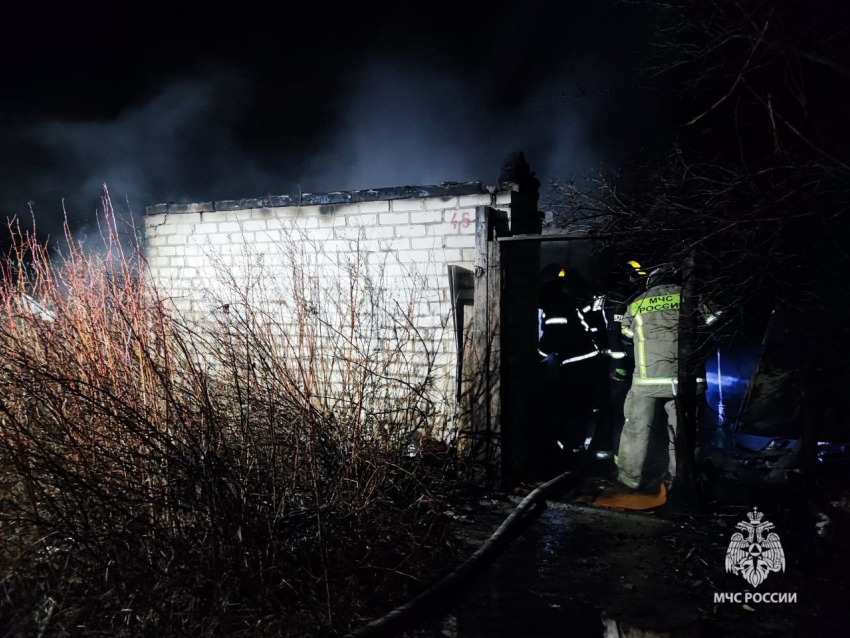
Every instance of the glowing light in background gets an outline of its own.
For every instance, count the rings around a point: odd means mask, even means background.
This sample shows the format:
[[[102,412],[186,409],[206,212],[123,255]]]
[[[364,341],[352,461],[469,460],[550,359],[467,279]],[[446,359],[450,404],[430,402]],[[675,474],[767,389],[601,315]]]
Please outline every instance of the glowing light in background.
[[[713,427],[717,427],[718,436],[731,434],[730,427],[736,419],[749,382],[749,377],[754,369],[758,353],[746,344],[733,344],[716,350],[706,361],[706,398],[708,410],[704,418],[707,432]]]
[[[710,372],[706,374],[706,380],[709,386],[713,386],[719,390],[720,386],[727,388],[747,381],[734,376],[729,376],[723,375],[722,377],[716,373]]]
[[[719,396],[718,403],[718,420],[720,424],[725,423],[725,407],[723,399],[723,381],[721,365],[720,350],[718,347],[717,354],[717,373],[716,373]]]

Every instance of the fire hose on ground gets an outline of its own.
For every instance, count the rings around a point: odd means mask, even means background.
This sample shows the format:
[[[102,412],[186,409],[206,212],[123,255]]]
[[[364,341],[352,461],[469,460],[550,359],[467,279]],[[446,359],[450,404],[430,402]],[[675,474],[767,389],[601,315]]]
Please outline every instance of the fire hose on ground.
[[[573,472],[566,472],[541,485],[528,494],[483,545],[459,566],[427,590],[387,614],[348,634],[345,638],[374,638],[393,635],[407,628],[444,605],[451,594],[455,594],[476,579],[510,543],[524,527],[546,509],[545,498],[557,488],[562,486],[573,476]]]

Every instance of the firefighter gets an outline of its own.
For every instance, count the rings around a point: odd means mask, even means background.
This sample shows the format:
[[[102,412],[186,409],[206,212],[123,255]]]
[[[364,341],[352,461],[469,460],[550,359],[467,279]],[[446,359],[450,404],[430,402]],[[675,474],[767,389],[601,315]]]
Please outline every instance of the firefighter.
[[[579,307],[579,301],[567,292],[566,270],[557,264],[550,264],[541,273],[542,286],[539,299],[539,314],[541,322],[539,352],[542,357],[554,357],[561,366],[591,358],[601,353],[593,338],[589,325]]]
[[[679,310],[681,299],[681,287],[675,280],[676,272],[669,268],[658,268],[647,277],[646,290],[629,303],[623,318],[621,330],[625,338],[634,341],[635,365],[631,387],[626,397],[624,408],[624,422],[617,461],[619,483],[627,488],[646,494],[660,493],[662,484],[671,480],[675,472],[674,441],[677,423],[675,399],[677,390]],[[705,379],[697,379],[699,392],[705,392]]]
[[[550,264],[541,273],[542,286],[539,301],[540,335],[538,350],[541,357],[541,405],[543,413],[543,437],[540,443],[543,447],[542,463],[548,465],[547,473],[551,474],[563,465],[565,457],[581,448],[588,431],[593,408],[594,383],[601,351],[594,340],[590,328],[575,298],[566,293],[566,272],[559,264]]]
[[[581,317],[587,325],[591,337],[600,351],[605,352],[608,348],[608,343],[606,327],[606,319],[603,312],[605,300],[604,295],[594,294],[584,278],[576,270],[571,270],[566,273],[564,278],[565,282],[563,289],[575,302]]]
[[[603,356],[586,365],[585,375],[586,400],[591,402],[593,431],[592,438],[588,447],[599,459],[609,459],[613,456],[614,418],[610,396],[611,391],[608,376],[608,363]],[[607,355],[612,363],[626,356],[620,347],[612,348],[612,343],[619,345],[619,336],[615,342],[610,339],[609,326],[613,319],[609,310],[610,305],[605,295],[591,292],[591,288],[580,274],[573,269],[566,273],[565,291],[579,304],[578,312],[588,327],[590,335],[601,355]]]
[[[620,439],[625,420],[624,413],[625,400],[631,385],[634,368],[634,349],[632,340],[624,336],[621,330],[627,304],[622,297],[618,301],[610,300],[605,307],[609,342],[611,350],[617,353],[609,362],[609,381],[612,425],[612,448],[615,453],[615,464],[617,459],[616,453],[619,449]],[[638,284],[645,288],[646,274],[639,262],[631,260],[625,263],[623,267],[617,270],[616,281],[613,286],[622,293],[623,286],[617,283],[627,283],[628,288],[633,291]]]
[[[607,295],[594,298],[593,309],[602,308],[595,314],[601,318],[600,331],[604,331],[604,342],[600,340],[600,346],[609,357],[602,386],[604,395],[598,416],[598,427],[591,446],[596,452],[597,458],[613,458],[616,464],[616,454],[624,422],[623,407],[626,395],[630,386],[634,359],[631,343],[621,335],[621,324],[624,312],[625,299],[621,296],[627,282],[630,289],[634,288],[635,281],[645,273],[640,270],[640,263],[631,261],[626,264],[624,269],[617,269],[606,282]]]

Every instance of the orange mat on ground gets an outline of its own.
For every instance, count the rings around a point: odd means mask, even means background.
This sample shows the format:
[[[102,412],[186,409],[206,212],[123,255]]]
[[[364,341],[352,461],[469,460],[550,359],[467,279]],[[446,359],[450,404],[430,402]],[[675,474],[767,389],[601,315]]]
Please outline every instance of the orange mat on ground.
[[[667,499],[667,494],[666,487],[662,484],[658,494],[642,494],[621,486],[616,486],[605,489],[593,502],[594,506],[632,510],[646,510],[655,508],[664,504]]]

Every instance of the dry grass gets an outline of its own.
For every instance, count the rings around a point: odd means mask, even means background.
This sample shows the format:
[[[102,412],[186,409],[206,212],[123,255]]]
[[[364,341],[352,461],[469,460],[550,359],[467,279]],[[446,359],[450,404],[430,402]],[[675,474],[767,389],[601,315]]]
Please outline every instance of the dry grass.
[[[421,587],[422,574],[439,571],[445,548],[445,525],[436,511],[454,476],[446,455],[407,455],[412,435],[427,430],[440,410],[434,399],[434,335],[422,335],[411,322],[414,294],[401,305],[382,285],[381,269],[364,268],[356,250],[337,271],[342,279],[319,278],[303,252],[312,248],[297,240],[280,247],[288,256],[289,272],[276,276],[277,287],[245,270],[238,277],[219,267],[217,294],[228,294],[222,311],[195,322],[174,311],[149,278],[137,241],[120,242],[119,227],[107,196],[102,223],[103,250],[86,252],[69,236],[60,254],[51,254],[31,236],[10,225],[12,243],[0,275],[0,632],[11,636],[128,635],[332,635],[359,622],[358,616],[388,606]]]

